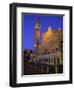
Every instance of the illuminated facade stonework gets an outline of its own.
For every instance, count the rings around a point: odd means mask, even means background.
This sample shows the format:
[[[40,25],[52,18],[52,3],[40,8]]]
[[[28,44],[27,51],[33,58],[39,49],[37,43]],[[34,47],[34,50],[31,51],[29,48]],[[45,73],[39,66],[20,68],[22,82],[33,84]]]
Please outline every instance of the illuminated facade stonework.
[[[61,50],[63,46],[63,31],[59,29],[56,30],[55,31],[51,29],[51,27],[48,28],[47,32],[43,33],[43,35],[42,35],[42,44],[40,46],[39,50],[41,50],[39,51],[40,53],[55,53],[57,50]],[[41,52],[40,51],[41,51]]]

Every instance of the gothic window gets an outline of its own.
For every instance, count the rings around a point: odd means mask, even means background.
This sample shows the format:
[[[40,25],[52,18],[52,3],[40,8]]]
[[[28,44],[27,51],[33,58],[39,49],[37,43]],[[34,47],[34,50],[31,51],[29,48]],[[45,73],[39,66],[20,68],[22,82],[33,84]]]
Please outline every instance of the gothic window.
[[[60,61],[59,56],[57,59],[57,62],[59,65]]]

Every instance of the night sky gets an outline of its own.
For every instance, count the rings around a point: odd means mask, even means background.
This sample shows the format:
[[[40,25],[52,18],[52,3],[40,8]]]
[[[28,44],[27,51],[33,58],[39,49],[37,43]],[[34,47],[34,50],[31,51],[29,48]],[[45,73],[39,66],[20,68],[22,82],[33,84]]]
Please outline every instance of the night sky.
[[[40,34],[40,43],[42,39],[42,33],[47,31],[47,30],[50,25],[52,29],[55,30],[58,28],[62,29],[63,31],[63,16],[59,15],[43,15],[29,14],[24,14],[23,17],[24,20],[22,21],[24,22],[23,27],[24,31],[23,29],[23,45],[24,43],[23,47],[27,49],[32,49],[33,50],[34,49],[34,45],[35,33],[35,28],[36,22],[38,18],[39,15],[41,27]]]

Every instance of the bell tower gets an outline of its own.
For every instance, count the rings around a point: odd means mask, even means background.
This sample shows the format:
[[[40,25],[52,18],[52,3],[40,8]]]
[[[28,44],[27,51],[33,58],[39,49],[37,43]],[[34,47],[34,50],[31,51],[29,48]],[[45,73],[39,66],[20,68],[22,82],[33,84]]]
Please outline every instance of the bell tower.
[[[35,49],[39,47],[40,43],[40,29],[41,27],[40,22],[40,18],[38,17],[35,27],[35,38],[34,47]]]

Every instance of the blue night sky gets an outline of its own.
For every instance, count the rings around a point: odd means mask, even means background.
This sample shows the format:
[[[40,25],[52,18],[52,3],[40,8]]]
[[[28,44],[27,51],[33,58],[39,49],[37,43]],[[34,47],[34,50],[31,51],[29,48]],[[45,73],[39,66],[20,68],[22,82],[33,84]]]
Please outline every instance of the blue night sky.
[[[24,31],[23,29],[24,33],[23,31],[23,45],[24,43],[23,47],[27,49],[32,49],[33,50],[34,49],[34,45],[35,33],[35,28],[36,22],[38,18],[39,15],[41,27],[40,34],[40,43],[42,38],[42,33],[47,31],[47,30],[50,25],[52,29],[55,30],[58,28],[62,29],[63,31],[63,16],[61,15],[43,15],[29,14],[24,14],[23,17],[24,21],[23,19],[24,24],[23,27]]]

